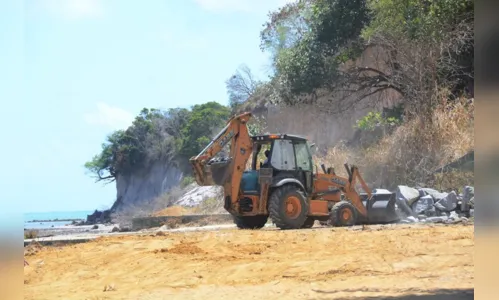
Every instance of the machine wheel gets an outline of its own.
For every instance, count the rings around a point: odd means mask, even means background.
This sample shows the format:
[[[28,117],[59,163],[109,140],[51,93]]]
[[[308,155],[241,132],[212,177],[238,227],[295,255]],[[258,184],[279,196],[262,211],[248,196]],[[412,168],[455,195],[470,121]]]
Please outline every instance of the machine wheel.
[[[267,222],[268,218],[268,216],[262,215],[258,215],[256,216],[233,216],[233,218],[234,222],[239,229],[260,229],[264,227]]]
[[[309,208],[307,199],[303,193],[303,192],[293,185],[288,184],[275,190],[272,194],[269,200],[269,211],[271,219],[276,226],[281,229],[297,229],[302,228],[307,218]]]
[[[305,221],[305,222],[302,226],[302,228],[312,228],[314,226],[315,220],[314,218],[308,217]]]
[[[351,203],[347,201],[340,201],[334,205],[330,213],[330,224],[335,227],[348,226],[352,226],[356,224],[357,220],[357,211]]]

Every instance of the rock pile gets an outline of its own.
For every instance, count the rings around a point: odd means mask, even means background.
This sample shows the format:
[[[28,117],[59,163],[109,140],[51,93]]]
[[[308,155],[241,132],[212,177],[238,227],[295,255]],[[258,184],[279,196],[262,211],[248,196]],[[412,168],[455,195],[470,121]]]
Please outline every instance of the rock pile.
[[[95,210],[91,215],[87,215],[87,220],[82,224],[80,225],[90,225],[99,224],[110,223],[111,221],[111,211],[109,210],[101,211]]]
[[[413,188],[406,186],[398,186],[395,193],[396,197],[396,202],[399,213],[403,216],[402,222],[407,223],[421,222],[434,223],[455,223],[468,221],[469,218],[474,216],[474,187],[469,186],[465,186],[462,193],[458,194],[454,191],[448,192],[440,192],[434,189],[428,188]]]

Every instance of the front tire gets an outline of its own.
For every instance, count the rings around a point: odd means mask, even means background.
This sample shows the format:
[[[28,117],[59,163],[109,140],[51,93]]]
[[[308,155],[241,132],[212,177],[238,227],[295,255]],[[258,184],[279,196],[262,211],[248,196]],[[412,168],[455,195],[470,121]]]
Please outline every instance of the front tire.
[[[268,218],[267,216],[263,215],[258,215],[256,216],[233,216],[233,218],[234,222],[239,229],[260,229],[264,227],[267,222]]]
[[[340,201],[334,205],[330,213],[330,221],[331,225],[336,227],[351,226],[355,225],[357,222],[357,211],[351,203],[347,201]]]
[[[273,192],[269,200],[269,214],[274,224],[281,229],[297,229],[302,228],[307,218],[309,209],[308,205],[308,201],[302,191],[293,185],[288,184],[277,189]]]

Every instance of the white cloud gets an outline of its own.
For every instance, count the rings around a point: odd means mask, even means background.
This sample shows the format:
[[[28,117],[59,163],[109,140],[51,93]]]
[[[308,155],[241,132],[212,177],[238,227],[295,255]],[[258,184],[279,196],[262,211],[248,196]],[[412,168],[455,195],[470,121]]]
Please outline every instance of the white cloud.
[[[108,127],[114,130],[120,129],[124,129],[131,125],[131,124],[134,119],[134,115],[127,111],[118,107],[114,107],[100,101],[97,105],[96,111],[84,115],[84,119],[88,124]]]
[[[49,12],[62,17],[66,19],[75,19],[102,17],[104,10],[103,5],[101,0],[43,0],[43,5]]]
[[[259,12],[263,10],[266,12],[270,9],[276,9],[288,3],[296,2],[298,0],[193,0],[204,9],[213,12],[241,12],[248,13]]]

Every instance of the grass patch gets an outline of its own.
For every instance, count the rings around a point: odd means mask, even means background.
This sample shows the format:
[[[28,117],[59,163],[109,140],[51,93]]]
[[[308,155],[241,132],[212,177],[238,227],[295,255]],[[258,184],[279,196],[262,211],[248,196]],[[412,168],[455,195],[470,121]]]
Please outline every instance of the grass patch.
[[[37,230],[24,230],[24,239],[33,239],[38,237],[39,231]]]
[[[189,176],[185,176],[185,178],[184,176],[180,184],[181,189],[182,188],[184,188],[193,183],[194,183],[195,180],[194,177]]]

